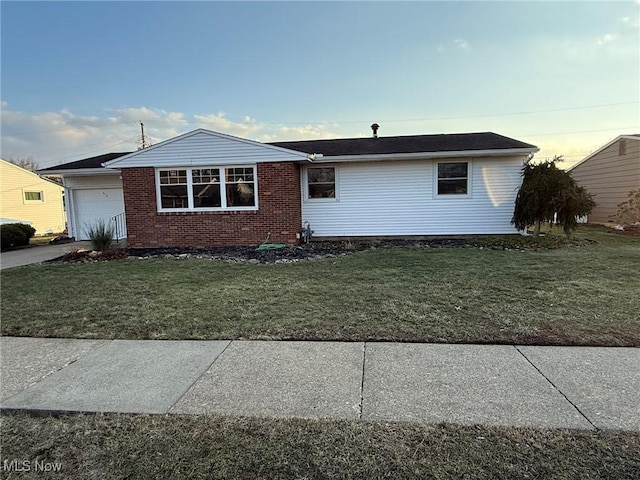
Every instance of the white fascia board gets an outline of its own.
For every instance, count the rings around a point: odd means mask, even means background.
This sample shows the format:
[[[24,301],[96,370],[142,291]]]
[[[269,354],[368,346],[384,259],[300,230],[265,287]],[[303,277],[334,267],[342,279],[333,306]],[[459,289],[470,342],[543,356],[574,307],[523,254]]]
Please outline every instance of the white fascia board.
[[[47,171],[38,171],[42,175],[61,176],[65,177],[80,176],[93,176],[97,175],[108,176],[112,176],[119,175],[120,170],[110,170],[103,168],[87,168],[83,169],[66,169]]]
[[[124,165],[120,165],[109,166],[107,163],[103,164],[106,170],[114,169],[131,168],[145,167],[166,169],[167,168],[180,168],[203,167],[211,166],[248,165],[255,165],[259,163],[276,162],[307,162],[308,154],[302,154],[293,158],[277,160],[271,159],[263,159],[259,157],[248,157],[240,158],[229,157],[222,159],[196,158],[197,159],[183,159],[174,163],[165,165],[157,162],[150,162],[149,160],[137,161],[132,161]]]
[[[615,138],[603,146],[599,148],[566,170],[569,172],[577,167],[591,158],[595,156],[621,139],[636,140],[640,140],[640,137],[635,136],[631,135],[620,135]]]
[[[142,154],[146,154],[150,151],[195,135],[202,133],[219,138],[223,138],[264,148],[280,152],[298,157],[303,160],[309,156],[305,153],[271,145],[222,133],[212,131],[205,129],[196,129],[196,130],[177,136],[154,145],[101,164],[106,168],[153,167],[148,160],[136,162],[128,160]],[[191,165],[205,165],[211,163],[193,163]],[[116,165],[125,162],[125,165]],[[251,164],[256,162],[247,162]]]
[[[528,155],[539,151],[539,148],[506,149],[484,150],[475,150],[413,153],[397,154],[356,155],[328,156],[318,156],[314,159],[310,156],[309,160],[315,163],[337,163],[360,162],[379,161],[402,160],[415,160],[426,159],[449,158],[472,157],[501,156]]]

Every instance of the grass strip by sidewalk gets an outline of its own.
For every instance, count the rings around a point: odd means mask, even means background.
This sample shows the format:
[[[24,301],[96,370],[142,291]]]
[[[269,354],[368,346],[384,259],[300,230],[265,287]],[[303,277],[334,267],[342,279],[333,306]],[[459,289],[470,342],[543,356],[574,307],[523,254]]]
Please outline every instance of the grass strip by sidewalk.
[[[594,245],[546,250],[497,250],[473,248],[403,248],[379,249],[321,261],[271,265],[230,264],[202,259],[164,259],[126,260],[98,263],[23,267],[2,271],[2,334],[51,337],[144,339],[287,339],[310,340],[447,342],[570,345],[640,346],[640,237],[630,237],[589,229],[577,233],[598,241]]]
[[[48,474],[47,478],[128,478],[137,479],[158,478],[271,479],[362,478],[443,479],[515,479],[524,478],[569,479],[636,478],[640,470],[640,432],[550,430],[480,426],[426,425],[407,423],[378,423],[284,419],[106,414],[51,417],[33,417],[23,414],[5,414],[0,417],[2,438],[2,461],[60,462],[61,472]],[[19,478],[43,478],[34,470],[21,474]]]

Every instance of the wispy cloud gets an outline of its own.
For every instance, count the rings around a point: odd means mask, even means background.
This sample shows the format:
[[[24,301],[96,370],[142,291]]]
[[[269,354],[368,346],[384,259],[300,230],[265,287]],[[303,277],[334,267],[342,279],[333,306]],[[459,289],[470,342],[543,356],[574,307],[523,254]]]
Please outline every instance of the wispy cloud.
[[[615,41],[617,37],[613,34],[608,33],[598,38],[597,42],[599,45],[603,45]]]
[[[458,38],[460,39],[454,39],[453,42],[456,46],[462,49],[467,49],[469,46],[468,42],[464,39]]]
[[[436,47],[436,51],[439,53],[458,49],[459,50],[466,50],[470,47],[469,43],[466,39],[462,38],[457,38],[447,42],[444,44],[438,44]]]
[[[7,103],[3,101],[1,119],[2,124],[1,153],[3,158],[33,157],[42,168],[113,151],[134,151],[141,145],[141,131],[140,122],[144,122],[146,143],[154,144],[196,128],[204,128],[241,137],[264,141],[334,138],[339,137],[324,124],[312,125],[286,126],[263,123],[249,116],[244,116],[238,121],[231,120],[224,112],[188,116],[181,112],[173,112],[160,109],[145,107],[126,108],[107,111],[104,116],[77,115],[66,109],[56,112],[28,113],[9,109]]]
[[[196,115],[193,116],[197,127],[226,133],[243,137],[249,137],[262,130],[264,126],[259,124],[255,119],[245,116],[241,122],[236,122],[229,120],[224,112],[220,112],[216,114]]]
[[[259,139],[264,142],[276,141],[299,140],[328,139],[333,138],[337,138],[341,135],[328,131],[326,126],[322,125],[305,125],[301,126],[283,126],[278,128],[272,133],[265,133]]]

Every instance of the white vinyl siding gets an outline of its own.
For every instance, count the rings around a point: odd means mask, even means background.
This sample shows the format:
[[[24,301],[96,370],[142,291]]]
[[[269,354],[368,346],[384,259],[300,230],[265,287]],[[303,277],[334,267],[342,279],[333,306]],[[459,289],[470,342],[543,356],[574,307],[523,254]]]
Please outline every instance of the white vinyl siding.
[[[64,176],[64,182],[65,186],[72,189],[77,188],[83,189],[102,188],[118,188],[122,189],[122,182],[120,172],[114,172],[113,175],[80,176]]]
[[[469,195],[436,195],[437,182],[435,160],[427,160],[338,164],[339,179],[338,192],[339,200],[331,203],[303,200],[303,221],[309,221],[315,237],[435,235],[490,234],[512,234],[518,232],[511,224],[516,194],[521,182],[521,169],[526,156],[450,160],[469,163]]]
[[[297,152],[291,152],[280,148],[217,133],[201,131],[191,133],[136,152],[128,158],[124,157],[115,161],[112,168],[146,167],[154,167],[167,168],[180,166],[185,167],[256,164],[262,162],[295,161],[305,160],[308,155]]]

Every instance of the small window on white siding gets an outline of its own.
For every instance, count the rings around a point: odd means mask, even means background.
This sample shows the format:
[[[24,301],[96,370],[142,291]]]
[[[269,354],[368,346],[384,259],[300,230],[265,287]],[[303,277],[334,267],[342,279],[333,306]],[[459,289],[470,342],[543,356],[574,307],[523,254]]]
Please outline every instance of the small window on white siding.
[[[336,199],[336,167],[307,167],[307,198],[311,200],[318,199]]]
[[[469,192],[469,162],[442,162],[437,164],[437,195],[467,195]]]
[[[44,202],[44,195],[43,191],[25,191],[23,192],[24,198],[24,202],[27,203],[39,203]]]

